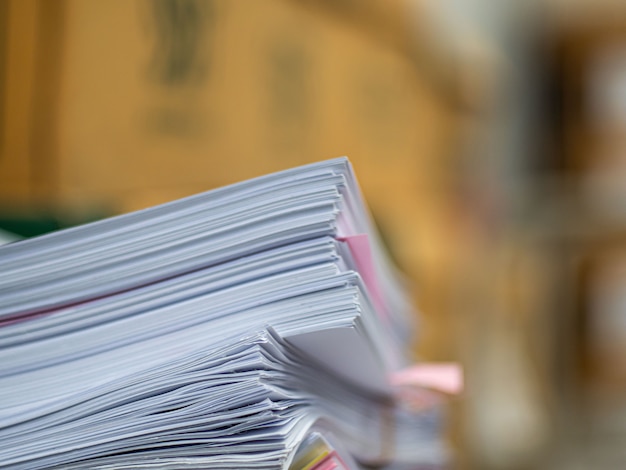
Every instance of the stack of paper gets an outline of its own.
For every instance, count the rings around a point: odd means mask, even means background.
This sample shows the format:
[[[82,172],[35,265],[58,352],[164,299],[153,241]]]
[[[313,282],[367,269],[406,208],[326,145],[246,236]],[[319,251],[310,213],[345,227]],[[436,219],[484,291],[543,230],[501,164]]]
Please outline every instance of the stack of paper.
[[[0,461],[7,468],[307,468],[351,468],[360,463],[441,463],[445,455],[439,406],[408,407],[397,400],[390,377],[407,365],[405,355],[411,311],[392,268],[384,258],[347,159],[337,159],[262,177],[161,206],[0,247]]]

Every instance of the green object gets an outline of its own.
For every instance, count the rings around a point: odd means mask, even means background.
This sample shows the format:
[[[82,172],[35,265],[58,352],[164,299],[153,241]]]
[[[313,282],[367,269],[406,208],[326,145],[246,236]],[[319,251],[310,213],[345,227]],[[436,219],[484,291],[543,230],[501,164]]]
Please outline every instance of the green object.
[[[77,219],[70,219],[66,217],[58,217],[53,214],[21,214],[17,215],[13,214],[0,213],[0,229],[17,235],[24,238],[29,238],[34,237],[66,228],[102,219],[109,215],[101,211],[95,211],[88,216]]]

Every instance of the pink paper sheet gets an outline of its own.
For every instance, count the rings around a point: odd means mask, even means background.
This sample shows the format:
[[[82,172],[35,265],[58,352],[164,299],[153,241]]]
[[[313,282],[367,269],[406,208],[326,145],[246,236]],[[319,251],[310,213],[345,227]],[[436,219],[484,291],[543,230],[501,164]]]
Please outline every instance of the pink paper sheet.
[[[461,365],[454,363],[426,363],[406,368],[394,373],[391,377],[391,381],[394,386],[415,386],[427,388],[453,395],[461,393],[463,389],[463,375]]]

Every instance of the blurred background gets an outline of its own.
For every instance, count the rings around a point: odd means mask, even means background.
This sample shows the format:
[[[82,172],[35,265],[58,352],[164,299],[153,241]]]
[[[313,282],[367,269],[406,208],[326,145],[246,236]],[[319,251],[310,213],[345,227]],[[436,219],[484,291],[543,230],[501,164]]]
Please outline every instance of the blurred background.
[[[457,451],[455,468],[504,469],[613,469],[626,467],[626,6],[618,0],[275,0],[251,1],[203,0],[0,0],[0,229],[26,237],[146,207],[287,167],[344,155],[350,157],[371,210],[393,258],[406,274],[421,316],[415,342],[415,355],[430,361],[460,361],[466,370],[466,392],[454,402],[450,438]]]

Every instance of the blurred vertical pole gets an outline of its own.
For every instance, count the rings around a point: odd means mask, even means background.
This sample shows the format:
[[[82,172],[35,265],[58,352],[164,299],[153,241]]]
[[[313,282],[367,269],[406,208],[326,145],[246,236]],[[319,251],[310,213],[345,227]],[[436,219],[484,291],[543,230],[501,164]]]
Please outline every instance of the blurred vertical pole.
[[[0,0],[0,160],[4,157],[4,137],[5,122],[7,118],[6,113],[6,79],[8,63],[7,65],[8,41],[8,24],[9,0]]]
[[[29,134],[32,108],[31,104],[33,89],[33,74],[35,59],[36,9],[37,5],[35,0],[2,0],[6,24],[2,31],[5,40],[3,56],[2,73],[3,96],[2,101],[2,143],[0,161],[0,195],[13,209],[17,206],[24,206],[30,203],[32,196],[29,151]]]
[[[540,337],[534,336],[533,324],[547,320],[537,318],[540,312],[534,309],[538,294],[532,290],[537,277],[545,274],[538,271],[540,264],[527,255],[528,244],[523,233],[518,232],[519,203],[524,197],[531,178],[528,162],[536,151],[538,129],[541,125],[538,103],[534,42],[539,31],[537,2],[477,0],[459,2],[451,0],[440,4],[446,18],[460,30],[459,71],[464,106],[459,113],[461,136],[457,146],[457,181],[451,185],[456,194],[460,235],[458,242],[464,247],[451,282],[452,306],[458,328],[456,338],[466,367],[467,391],[463,414],[463,440],[467,455],[467,467],[486,469],[513,469],[532,468],[538,461],[550,437],[550,417],[544,395],[541,365],[546,359]]]
[[[60,104],[60,89],[63,60],[63,28],[65,12],[65,0],[48,1],[38,0],[36,22],[37,26],[34,80],[32,107],[32,122],[30,132],[30,172],[33,190],[33,196],[38,205],[44,206],[53,204],[57,196],[58,168],[59,163],[58,148],[58,108]]]

